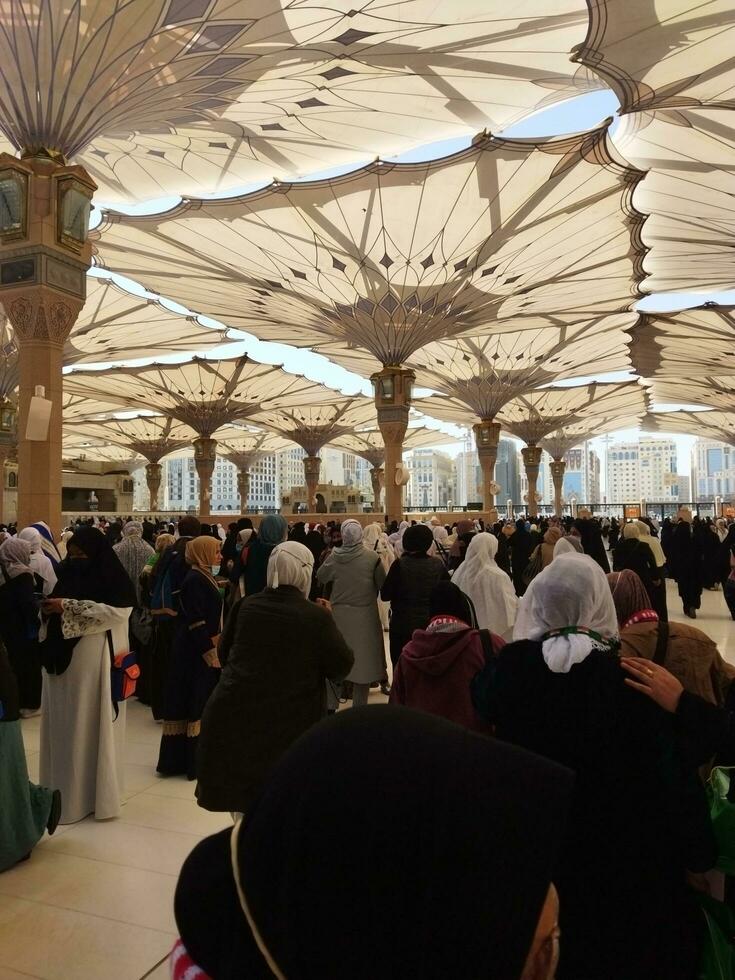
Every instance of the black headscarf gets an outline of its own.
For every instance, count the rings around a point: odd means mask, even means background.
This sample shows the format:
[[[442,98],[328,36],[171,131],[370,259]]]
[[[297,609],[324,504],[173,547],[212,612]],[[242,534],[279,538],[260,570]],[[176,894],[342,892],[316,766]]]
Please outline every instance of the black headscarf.
[[[319,563],[320,558],[325,549],[325,544],[323,536],[320,532],[312,529],[306,534],[305,545],[312,554],[314,558],[315,566]]]
[[[416,524],[406,529],[403,535],[402,544],[404,552],[411,553],[425,554],[429,549],[434,540],[432,529],[423,524]]]
[[[55,598],[64,598],[93,601],[118,608],[135,607],[137,603],[135,588],[123,566],[114,551],[109,538],[93,526],[82,526],[76,530],[67,543],[67,553],[74,545],[86,555],[86,559],[74,558],[68,555],[59,565],[57,582],[51,594]],[[61,628],[61,617],[55,614],[49,618],[46,639],[41,645],[42,662],[48,673],[61,674],[68,668],[75,647],[80,638],[64,639]]]
[[[454,583],[447,581],[440,581],[434,587],[431,593],[429,602],[430,616],[447,615],[456,617],[474,628],[477,628],[476,617],[474,607],[468,596]]]
[[[377,977],[410,977],[419,980],[518,980],[529,951],[562,837],[574,779],[568,770],[510,745],[478,735],[438,717],[383,704],[343,712],[311,728],[282,758],[240,830],[237,850],[239,874],[251,915],[271,956],[288,980],[373,980]],[[273,980],[243,915],[233,881],[230,856],[232,830],[201,841],[184,864],[176,891],[175,914],[182,939],[193,959],[216,980]]]
[[[293,527],[289,535],[288,540],[303,544],[306,544],[307,535],[305,529],[305,522],[297,522]]]

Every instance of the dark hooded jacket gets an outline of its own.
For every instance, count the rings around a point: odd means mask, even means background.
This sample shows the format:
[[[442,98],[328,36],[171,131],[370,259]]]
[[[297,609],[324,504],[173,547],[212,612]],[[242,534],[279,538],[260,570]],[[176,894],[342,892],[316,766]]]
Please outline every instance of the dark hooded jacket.
[[[473,705],[471,693],[471,682],[485,666],[486,660],[482,641],[478,630],[463,625],[459,629],[449,632],[417,630],[405,647],[394,671],[390,702],[399,704],[440,716],[474,731],[490,734],[493,728],[480,718]],[[501,637],[491,635],[493,652],[496,656],[505,644]]]

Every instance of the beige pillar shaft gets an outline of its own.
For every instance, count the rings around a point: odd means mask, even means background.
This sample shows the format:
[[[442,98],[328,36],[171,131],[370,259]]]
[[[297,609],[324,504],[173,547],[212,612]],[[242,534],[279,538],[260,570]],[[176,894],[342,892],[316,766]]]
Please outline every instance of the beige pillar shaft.
[[[250,479],[250,474],[247,468],[238,469],[237,479],[238,491],[240,499],[240,507],[241,513],[246,513],[249,503]]]
[[[146,481],[149,492],[149,507],[150,511],[156,511],[158,508],[158,497],[162,476],[162,466],[158,463],[150,463],[145,466]]]
[[[551,473],[554,490],[554,507],[556,516],[562,516],[562,497],[563,483],[566,467],[566,463],[562,460],[554,460],[551,464]]]
[[[217,444],[216,440],[205,437],[201,437],[193,441],[195,466],[199,480],[199,519],[208,519],[210,515],[211,501],[211,481],[216,462],[216,450]]]
[[[316,455],[306,455],[303,461],[308,500],[308,508],[310,513],[314,513],[316,506],[316,493],[319,482],[321,467],[321,458]]]
[[[494,478],[501,428],[500,424],[488,420],[484,420],[473,426],[473,430],[483,479],[483,511],[488,512],[495,508]]]
[[[0,523],[5,522],[4,508],[5,486],[5,464],[8,458],[10,450],[9,446],[0,443]]]
[[[373,467],[370,472],[371,483],[374,495],[373,513],[379,514],[382,513],[382,495],[384,484],[385,470],[381,467]]]
[[[538,506],[536,500],[536,491],[542,451],[541,447],[531,446],[522,449],[521,451],[525,467],[528,485],[528,514],[532,517],[538,516]]]
[[[402,483],[396,481],[403,459],[403,441],[408,425],[413,383],[416,377],[413,371],[396,366],[387,366],[371,377],[374,388],[378,424],[382,435],[385,447],[384,475],[385,495],[385,511],[388,521],[401,520],[404,514],[403,489]]]
[[[23,341],[19,349],[20,380],[19,384],[18,481],[18,526],[23,527],[38,521],[45,521],[57,537],[61,532],[62,500],[62,344],[45,339]],[[38,385],[44,387],[44,397],[51,402],[51,414],[46,438],[38,440],[26,439],[31,400]]]

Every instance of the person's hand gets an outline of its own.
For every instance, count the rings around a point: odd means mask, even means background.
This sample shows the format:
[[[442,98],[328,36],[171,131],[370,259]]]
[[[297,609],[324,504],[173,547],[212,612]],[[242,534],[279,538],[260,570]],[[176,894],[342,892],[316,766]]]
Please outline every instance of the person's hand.
[[[59,598],[45,598],[42,602],[42,611],[44,615],[49,616],[53,614],[63,614],[63,600]]]
[[[316,604],[320,606],[330,613],[332,613],[332,605],[330,601],[324,598],[316,598]]]
[[[213,648],[202,655],[205,662],[209,667],[216,668],[221,668],[221,665],[216,648]]]
[[[625,679],[625,683],[646,695],[671,714],[676,711],[683,688],[679,680],[665,668],[645,659],[631,657],[621,659],[621,666],[631,676]]]

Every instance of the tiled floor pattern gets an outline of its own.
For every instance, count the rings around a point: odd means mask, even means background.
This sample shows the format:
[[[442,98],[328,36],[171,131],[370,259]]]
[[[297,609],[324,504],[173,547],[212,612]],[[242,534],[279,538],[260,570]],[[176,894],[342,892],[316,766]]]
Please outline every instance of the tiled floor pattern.
[[[119,820],[99,823],[90,818],[78,824],[59,828],[53,838],[44,838],[28,862],[0,875],[0,980],[29,979],[60,980],[161,980],[169,975],[166,959],[176,934],[172,908],[172,898],[178,870],[197,840],[230,824],[229,818],[201,810],[194,801],[193,784],[178,778],[160,779],[154,772],[161,732],[146,708],[133,701],[128,704],[125,804]],[[701,614],[695,624],[715,639],[724,657],[735,664],[735,628],[720,592],[704,592]],[[22,723],[31,779],[37,778],[40,718],[31,719]],[[669,606],[672,618],[684,620],[674,586],[669,582]],[[385,700],[374,692],[371,701]]]

